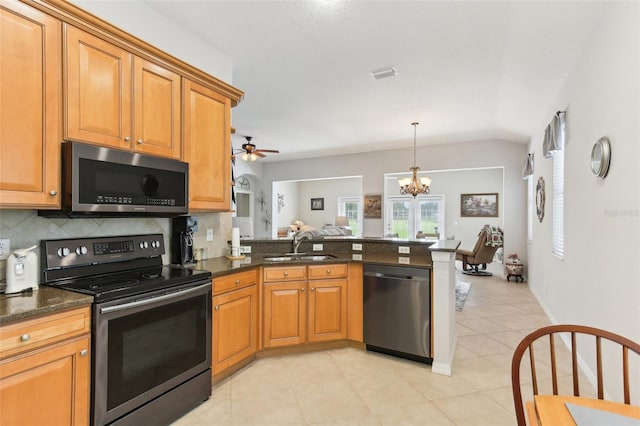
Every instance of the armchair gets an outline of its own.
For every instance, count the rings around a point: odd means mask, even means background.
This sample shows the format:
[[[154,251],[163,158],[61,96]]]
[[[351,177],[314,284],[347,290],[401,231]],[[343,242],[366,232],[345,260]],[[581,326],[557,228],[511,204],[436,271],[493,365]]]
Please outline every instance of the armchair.
[[[503,233],[501,228],[485,225],[479,233],[477,241],[472,251],[460,249],[456,251],[456,260],[462,261],[462,270],[463,274],[479,276],[490,276],[494,274],[485,271],[487,264],[492,262],[494,256],[498,248],[502,247],[503,243]]]

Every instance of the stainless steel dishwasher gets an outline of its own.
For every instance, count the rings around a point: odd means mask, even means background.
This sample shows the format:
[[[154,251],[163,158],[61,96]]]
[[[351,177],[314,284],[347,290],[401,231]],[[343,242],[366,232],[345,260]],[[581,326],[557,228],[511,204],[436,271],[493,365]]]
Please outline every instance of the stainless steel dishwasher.
[[[430,350],[431,330],[430,269],[389,266],[364,264],[364,342],[367,349],[430,364],[432,360]]]

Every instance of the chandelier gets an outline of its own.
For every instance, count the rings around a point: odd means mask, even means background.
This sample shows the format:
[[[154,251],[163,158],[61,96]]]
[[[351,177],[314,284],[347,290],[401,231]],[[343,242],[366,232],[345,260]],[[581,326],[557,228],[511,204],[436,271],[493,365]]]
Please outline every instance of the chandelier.
[[[430,194],[430,186],[432,179],[428,177],[419,178],[416,173],[421,169],[416,166],[416,128],[419,123],[417,122],[410,123],[414,128],[413,165],[410,169],[412,173],[412,178],[404,178],[399,180],[400,188],[400,193],[403,195],[411,194],[414,198],[420,194]]]

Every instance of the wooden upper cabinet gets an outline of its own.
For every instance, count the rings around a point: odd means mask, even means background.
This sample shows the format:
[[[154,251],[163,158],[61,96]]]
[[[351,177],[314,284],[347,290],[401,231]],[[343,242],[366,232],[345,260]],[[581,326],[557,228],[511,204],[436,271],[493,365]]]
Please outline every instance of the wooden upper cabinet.
[[[180,98],[181,76],[157,64],[138,57],[112,44],[67,24],[65,28],[66,111],[65,136],[69,139],[160,156],[179,159],[181,154],[180,131]]]
[[[132,91],[132,55],[128,52],[72,26],[65,24],[65,85],[66,89],[65,106],[65,138],[87,142],[122,149],[131,149],[131,140],[133,136],[131,119]]]
[[[10,207],[57,208],[60,202],[60,143],[62,138],[61,119],[61,22],[20,2],[0,2],[0,91],[1,95],[0,110],[0,207]]]
[[[231,178],[230,173],[231,156],[230,135],[230,113],[231,103],[230,99],[206,87],[184,78],[183,109],[183,161],[188,162],[190,167],[189,186],[189,210],[214,211],[230,211]]]
[[[134,61],[134,100],[135,104],[134,115],[134,150],[148,154],[179,159],[181,155],[180,131],[181,117],[180,99],[181,77],[174,73],[156,64],[136,57]]]

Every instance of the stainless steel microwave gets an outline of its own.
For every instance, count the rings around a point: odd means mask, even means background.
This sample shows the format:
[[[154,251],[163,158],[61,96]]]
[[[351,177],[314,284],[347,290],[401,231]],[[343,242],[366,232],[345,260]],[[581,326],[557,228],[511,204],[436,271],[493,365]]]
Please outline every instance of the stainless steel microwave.
[[[40,210],[38,215],[52,217],[58,216],[75,217],[106,217],[116,216],[125,217],[150,216],[171,217],[188,213],[188,164],[181,161],[75,142],[62,142],[62,207],[60,211]]]

